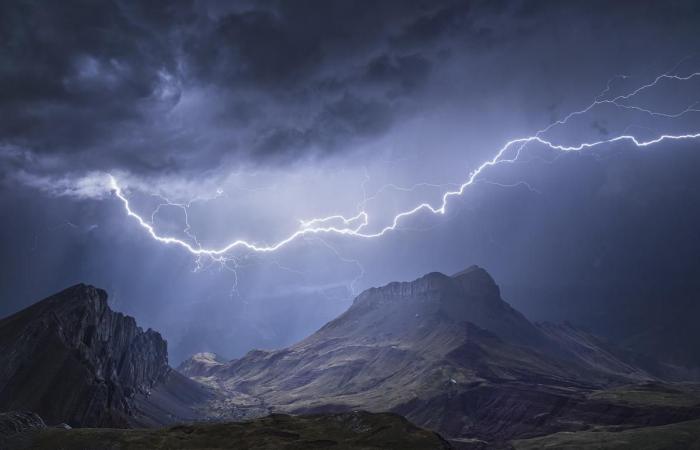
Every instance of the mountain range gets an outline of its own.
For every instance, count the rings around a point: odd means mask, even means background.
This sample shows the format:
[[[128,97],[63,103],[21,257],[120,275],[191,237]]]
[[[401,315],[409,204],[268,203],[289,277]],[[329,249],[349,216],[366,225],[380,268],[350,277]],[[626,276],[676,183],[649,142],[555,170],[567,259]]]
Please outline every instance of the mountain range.
[[[451,276],[433,272],[411,282],[397,282],[364,291],[344,313],[295,345],[277,350],[253,350],[241,358],[228,361],[212,353],[198,353],[174,370],[168,364],[166,343],[157,331],[140,329],[133,318],[110,310],[104,290],[78,284],[0,321],[0,411],[9,411],[8,442],[30,446],[65,439],[77,445],[132,436],[136,447],[155,439],[166,447],[185,442],[189,433],[236,436],[242,444],[258,435],[273,448],[301,448],[326,436],[341,433],[340,448],[388,448],[437,448],[534,448],[547,442],[593,442],[598,431],[625,436],[688,433],[700,417],[700,388],[685,379],[688,373],[622,348],[569,324],[533,323],[503,300],[498,285],[484,269],[474,266]],[[149,428],[168,427],[132,435],[63,429],[71,427]],[[399,433],[380,434],[381,429],[402,430],[402,416],[422,428],[437,432],[448,441],[413,427],[402,442]],[[182,430],[182,422],[243,423],[218,428],[203,424]],[[338,421],[351,424],[347,436],[336,427]],[[49,425],[66,424],[62,429],[38,425],[37,419]],[[30,410],[38,416],[24,416],[15,410]]]
[[[570,325],[533,324],[501,298],[498,286],[485,270],[475,266],[452,276],[432,272],[412,282],[393,283],[363,292],[346,312],[294,346],[274,351],[253,351],[241,358],[224,363],[214,355],[197,355],[181,365],[179,371],[231,398],[244,396],[253,408],[298,414],[360,409],[397,412],[417,424],[436,430],[452,440],[478,440],[491,443],[555,432],[586,430],[593,425],[637,425],[660,424],[680,418],[693,418],[699,413],[696,407],[663,409],[632,406],[595,394],[615,386],[636,385],[651,391],[662,382],[663,365],[635,366],[635,358]]]

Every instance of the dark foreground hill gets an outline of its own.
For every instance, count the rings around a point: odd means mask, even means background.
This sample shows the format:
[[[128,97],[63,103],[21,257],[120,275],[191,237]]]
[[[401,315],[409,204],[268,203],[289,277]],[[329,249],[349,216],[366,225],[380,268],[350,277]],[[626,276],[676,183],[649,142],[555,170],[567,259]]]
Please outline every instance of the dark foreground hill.
[[[305,450],[309,449],[364,450],[396,449],[407,450],[436,450],[453,448],[436,433],[418,428],[396,414],[372,414],[364,412],[302,416],[274,415],[248,422],[180,425],[159,429],[77,429],[69,430],[48,428],[16,434],[6,441],[6,448],[21,449],[79,449],[83,450],[134,449],[215,449],[234,448],[254,450]]]
[[[397,412],[417,424],[437,431],[456,442],[480,440],[497,446],[512,439],[530,437],[561,431],[581,431],[597,426],[638,426],[658,425],[700,417],[700,401],[694,393],[688,403],[655,404],[643,402],[632,404],[606,392],[615,387],[622,393],[640,386],[648,392],[666,389],[656,374],[636,366],[630,358],[600,340],[568,325],[534,324],[500,298],[499,288],[486,271],[475,266],[452,277],[434,272],[412,282],[390,284],[368,290],[358,296],[349,310],[300,343],[285,349],[273,351],[253,351],[242,358],[224,363],[211,354],[197,356],[181,365],[183,373],[218,390],[224,396],[245,401],[250,408],[291,413],[333,412],[360,409]],[[212,404],[209,408],[226,413],[221,404]]]

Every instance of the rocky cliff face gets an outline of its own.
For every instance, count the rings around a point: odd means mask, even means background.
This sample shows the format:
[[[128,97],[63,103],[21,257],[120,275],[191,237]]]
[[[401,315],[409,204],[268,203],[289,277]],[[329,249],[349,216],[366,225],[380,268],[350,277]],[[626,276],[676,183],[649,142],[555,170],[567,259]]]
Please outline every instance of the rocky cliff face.
[[[89,285],[79,284],[43,300],[26,309],[0,321],[0,410],[22,409],[36,412],[49,423],[65,422],[73,426],[100,426],[125,427],[136,414],[135,403],[137,398],[146,398],[153,388],[170,378],[171,369],[167,361],[167,345],[158,332],[149,329],[144,331],[136,325],[134,318],[112,311],[107,304],[107,293]]]
[[[9,412],[0,413],[0,444],[4,438],[5,439],[11,436],[31,430],[39,430],[47,428],[44,422],[36,413],[25,411],[7,411]]]

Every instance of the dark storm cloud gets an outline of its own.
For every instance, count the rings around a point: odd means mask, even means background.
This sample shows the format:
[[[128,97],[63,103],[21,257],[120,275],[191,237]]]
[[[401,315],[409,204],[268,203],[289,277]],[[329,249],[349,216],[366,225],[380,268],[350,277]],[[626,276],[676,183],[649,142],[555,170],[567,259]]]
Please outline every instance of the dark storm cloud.
[[[142,9],[135,11],[126,9],[113,2],[3,2],[0,6],[0,40],[4,43],[0,48],[0,110],[4,119],[0,122],[0,136],[4,145],[13,144],[40,155],[57,156],[84,155],[93,152],[87,161],[81,158],[69,159],[68,163],[77,167],[121,160],[131,163],[135,152],[127,147],[121,155],[105,153],[116,136],[128,130],[138,133],[148,119],[154,102],[166,100],[161,90],[164,75],[177,71],[177,62],[168,43],[167,33],[161,34],[162,28],[154,27],[154,15]],[[159,13],[174,22],[176,18],[165,9]],[[135,21],[131,14],[137,14],[141,20]]]
[[[556,43],[568,29],[564,23],[582,22],[580,33],[605,36],[618,29],[620,21],[654,17],[678,18],[674,10],[682,11],[685,18],[697,16],[697,6],[682,4],[667,7],[651,2],[637,2],[632,9],[616,4],[581,2],[563,6],[557,2],[386,1],[369,3],[338,1],[201,2],[197,1],[162,2],[90,1],[73,0],[64,2],[11,1],[0,4],[0,158],[22,168],[23,160],[9,154],[19,150],[35,159],[30,171],[40,174],[119,169],[138,174],[185,174],[244,165],[279,165],[357,152],[365,143],[389,133],[395,126],[453,95],[446,90],[434,95],[446,81],[440,78],[451,62],[460,61],[460,70],[479,73],[478,55],[520,51],[510,46],[528,41],[535,58],[555,64],[550,54],[539,55],[536,45]],[[494,75],[510,82],[516,67]],[[569,21],[574,16],[587,17],[582,21]],[[476,89],[464,96],[480,95]]]
[[[407,55],[403,56],[392,56],[388,54],[383,54],[371,60],[367,64],[365,73],[366,81],[370,83],[383,84],[389,85],[397,89],[396,94],[405,93],[409,93],[414,89],[419,87],[426,81],[430,68],[430,62],[424,57],[418,54]]]
[[[3,2],[0,6],[1,65],[0,70],[0,134],[3,146],[16,146],[39,156],[75,155],[67,163],[80,170],[120,167],[133,172],[168,171],[214,167],[232,158],[271,161],[288,161],[310,155],[316,157],[346,149],[354,142],[383,133],[405,112],[401,101],[426,85],[431,70],[432,42],[462,21],[469,10],[466,3],[432,5],[418,2],[381,2],[375,5],[325,1],[241,3],[189,2],[70,2]],[[183,121],[169,123],[185,99],[196,98],[205,92],[209,95],[185,113]]]
[[[467,18],[470,8],[470,2],[460,2],[462,3],[451,4],[446,6],[442,5],[434,10],[425,12],[403,26],[399,32],[391,38],[392,42],[399,46],[404,47],[421,46],[434,41],[442,36],[451,30],[456,31],[463,27],[463,23]]]
[[[36,125],[43,126],[42,114],[52,107],[70,114],[98,114],[95,119],[108,118],[123,120],[139,117],[138,102],[154,94],[161,70],[173,70],[175,62],[166,44],[159,41],[152,30],[137,26],[114,4],[108,2],[62,3],[18,3],[4,2],[0,5],[2,52],[0,99],[3,107],[20,113],[15,129],[6,123],[3,131],[25,136]]]
[[[307,76],[313,75],[313,70],[323,59],[320,37],[318,30],[303,28],[296,24],[288,24],[286,20],[273,11],[253,11],[239,13],[231,13],[211,23],[212,29],[204,36],[196,36],[188,42],[186,48],[193,61],[193,72],[202,78],[222,85],[243,83],[260,88],[284,89]]]
[[[353,143],[360,139],[378,135],[389,128],[392,121],[392,107],[385,102],[360,98],[346,93],[340,98],[325,105],[312,122],[308,128],[283,128],[272,130],[267,134],[263,136],[257,145],[257,158],[281,159],[285,154],[288,160],[297,157],[305,150],[320,149],[331,151]]]
[[[252,141],[252,158],[274,163],[282,161],[286,162],[307,156],[320,156],[346,149],[359,140],[376,136],[390,127],[404,110],[396,102],[426,85],[431,66],[430,56],[394,48],[390,42],[394,34],[401,32],[402,26],[431,11],[417,4],[382,2],[377,5],[360,7],[349,2],[316,2],[269,3],[252,10],[228,11],[211,18],[205,32],[191,36],[184,44],[192,76],[200,83],[207,83],[233,95],[243,90],[274,98],[277,115],[261,108],[252,120],[256,136]],[[301,119],[289,121],[284,109],[292,109]]]

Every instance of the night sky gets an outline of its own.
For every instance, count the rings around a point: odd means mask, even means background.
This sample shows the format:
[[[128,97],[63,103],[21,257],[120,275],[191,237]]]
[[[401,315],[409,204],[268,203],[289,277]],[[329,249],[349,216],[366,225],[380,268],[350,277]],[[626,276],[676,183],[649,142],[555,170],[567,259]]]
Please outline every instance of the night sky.
[[[107,289],[112,308],[133,315],[142,326],[158,329],[168,341],[173,364],[197,351],[214,351],[233,358],[253,348],[277,348],[302,338],[344,310],[362,289],[437,271],[453,273],[475,263],[488,269],[501,287],[504,298],[533,320],[568,320],[606,336],[633,336],[645,330],[677,328],[699,313],[700,271],[700,138],[668,139],[642,148],[625,139],[565,153],[533,141],[524,146],[516,161],[484,169],[463,194],[449,198],[444,215],[419,210],[377,239],[337,233],[308,233],[269,254],[236,248],[220,257],[196,256],[180,246],[158,242],[127,213],[108,181],[113,175],[135,211],[162,236],[175,237],[197,248],[219,248],[240,238],[258,245],[274,245],[299,229],[302,220],[339,214],[349,218],[363,210],[370,218],[364,232],[377,233],[398,214],[424,202],[440,207],[442,193],[455,189],[511,139],[527,137],[597,100],[602,102],[541,134],[554,145],[573,146],[628,135],[643,143],[664,136],[700,134],[700,6],[697,2],[595,1],[390,1],[318,1],[262,2],[0,1],[0,317],[80,281]],[[620,98],[653,82],[633,96]]]

